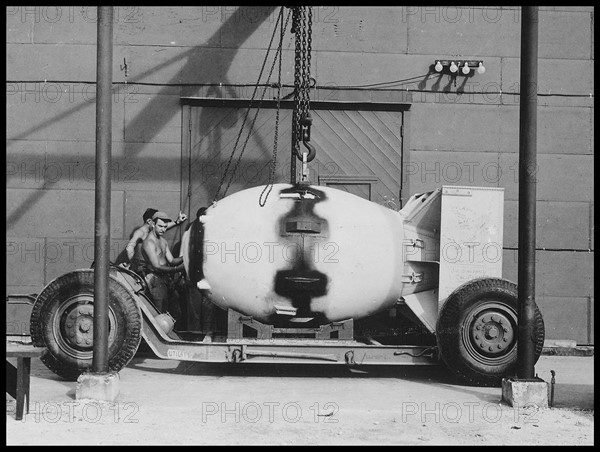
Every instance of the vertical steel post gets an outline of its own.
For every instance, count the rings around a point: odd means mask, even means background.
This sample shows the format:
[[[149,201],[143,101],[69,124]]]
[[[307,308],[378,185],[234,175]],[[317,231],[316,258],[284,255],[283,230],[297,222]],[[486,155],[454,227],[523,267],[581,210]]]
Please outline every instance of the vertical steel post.
[[[518,257],[518,325],[517,378],[530,379],[534,378],[535,350],[534,324],[535,308],[535,270],[536,248],[536,183],[537,163],[536,159],[537,147],[537,77],[538,55],[538,7],[522,7],[521,48],[519,156],[519,201],[518,238],[519,242]]]
[[[95,173],[95,233],[94,286],[93,353],[92,370],[97,373],[108,372],[108,347],[109,325],[108,317],[109,299],[108,283],[109,279],[110,235],[110,213],[111,191],[110,169],[111,165],[112,115],[111,100],[112,80],[113,34],[113,7],[102,6],[98,8],[97,33],[96,138]]]

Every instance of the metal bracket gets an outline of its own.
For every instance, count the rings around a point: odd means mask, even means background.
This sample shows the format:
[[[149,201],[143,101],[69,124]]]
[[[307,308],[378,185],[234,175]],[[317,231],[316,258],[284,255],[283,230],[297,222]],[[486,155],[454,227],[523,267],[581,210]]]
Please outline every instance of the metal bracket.
[[[350,350],[345,353],[345,360],[347,365],[351,366],[356,365],[356,362],[354,360],[354,351]]]
[[[423,240],[418,238],[416,239],[410,239],[412,243],[410,244],[414,247],[412,248],[419,248],[423,249],[425,248],[425,244]]]
[[[286,228],[285,232],[288,233],[317,233],[317,234],[321,232],[322,226],[320,221],[315,221],[298,219],[294,219],[294,220],[286,222],[285,228]]]
[[[424,277],[424,272],[421,272],[417,273],[413,272],[410,274],[406,274],[402,275],[402,282],[409,283],[417,283],[422,282],[422,281]]]
[[[243,345],[239,348],[235,348],[237,349],[232,350],[231,356],[229,361],[233,363],[238,363],[243,361],[246,359],[245,346],[246,345]]]

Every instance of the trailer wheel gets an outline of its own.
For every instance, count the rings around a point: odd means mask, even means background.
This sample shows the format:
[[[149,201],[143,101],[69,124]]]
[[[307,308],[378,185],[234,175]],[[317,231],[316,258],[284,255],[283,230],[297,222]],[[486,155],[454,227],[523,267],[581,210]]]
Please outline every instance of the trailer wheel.
[[[72,272],[59,277],[46,286],[37,298],[32,310],[30,327],[33,346],[47,347],[47,351],[40,359],[51,371],[64,378],[73,381],[82,373],[92,367],[93,347],[93,331],[94,271],[86,269]],[[109,299],[108,366],[110,371],[118,371],[128,364],[135,354],[141,339],[141,312],[133,296],[116,280],[111,276],[109,280]]]
[[[441,358],[446,365],[458,378],[462,383],[480,386],[500,386],[503,377],[514,376],[516,372],[518,327],[517,323],[518,303],[517,285],[504,279],[492,278],[483,278],[468,282],[459,288],[449,296],[439,314],[436,331],[438,345]],[[541,312],[535,305],[533,340],[535,344],[535,361],[537,362],[542,351],[545,333]]]

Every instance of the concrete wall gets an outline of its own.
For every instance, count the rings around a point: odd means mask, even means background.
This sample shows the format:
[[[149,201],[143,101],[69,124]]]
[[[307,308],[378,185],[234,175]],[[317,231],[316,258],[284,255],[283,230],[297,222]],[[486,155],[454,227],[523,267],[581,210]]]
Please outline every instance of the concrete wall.
[[[517,280],[517,236],[520,19],[520,8],[442,7],[330,7],[314,8],[312,74],[320,87],[359,86],[410,79],[346,93],[346,98],[377,98],[377,87],[412,93],[412,105],[405,121],[402,198],[443,185],[475,185],[505,188],[504,273],[508,279]],[[94,7],[9,7],[7,17],[7,293],[38,292],[44,284],[68,270],[90,266],[93,256],[95,121],[96,11]],[[279,11],[273,8],[201,7],[119,7],[115,9],[113,76],[113,161],[111,231],[114,258],[122,248],[146,207],[153,206],[177,214],[181,192],[182,96],[250,97],[250,87],[219,85],[255,84]],[[593,96],[594,20],[592,7],[543,7],[539,12],[538,160],[537,299],[546,321],[548,338],[573,339],[581,343],[593,343]],[[427,73],[436,59],[462,58],[484,60],[486,74],[452,80]],[[289,32],[284,39],[282,81],[293,83],[293,40]]]

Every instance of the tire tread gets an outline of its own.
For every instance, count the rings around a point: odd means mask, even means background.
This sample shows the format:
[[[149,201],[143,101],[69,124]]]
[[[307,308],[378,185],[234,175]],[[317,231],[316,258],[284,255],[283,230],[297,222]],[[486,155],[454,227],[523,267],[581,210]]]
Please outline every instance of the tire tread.
[[[33,306],[30,321],[30,332],[33,346],[46,347],[46,351],[40,358],[48,369],[67,380],[73,381],[77,379],[81,373],[91,368],[91,362],[87,365],[75,366],[61,357],[60,353],[56,353],[47,332],[47,318],[57,295],[66,288],[72,287],[74,292],[79,287],[89,287],[91,282],[93,288],[94,273],[92,268],[74,271],[60,276],[49,283],[38,296]],[[135,355],[141,340],[142,320],[140,311],[135,300],[129,291],[124,287],[113,277],[109,277],[109,287],[110,299],[117,298],[121,304],[127,324],[126,332],[121,348],[109,358],[108,366],[110,371],[117,372],[127,365]]]
[[[462,336],[461,314],[480,294],[491,293],[501,294],[508,299],[516,300],[517,285],[510,281],[499,278],[481,278],[467,282],[455,290],[447,299],[439,314],[436,329],[436,335],[441,357],[446,366],[450,369],[461,383],[477,386],[497,386],[501,384],[502,378],[510,375],[491,375],[475,369],[461,357],[460,347]],[[544,323],[541,313],[536,304],[534,321],[535,341],[535,362],[539,359],[543,348],[544,336]],[[507,374],[509,374],[515,370],[516,362],[508,364]]]

